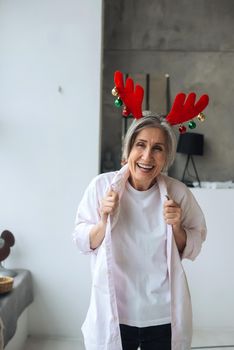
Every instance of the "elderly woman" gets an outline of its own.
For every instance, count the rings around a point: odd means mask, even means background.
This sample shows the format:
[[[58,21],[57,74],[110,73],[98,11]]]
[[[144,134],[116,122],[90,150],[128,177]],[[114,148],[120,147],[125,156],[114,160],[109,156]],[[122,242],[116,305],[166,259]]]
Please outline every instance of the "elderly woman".
[[[124,166],[118,171],[99,175],[91,182],[84,195],[78,209],[74,239],[81,252],[92,255],[92,273],[93,279],[90,306],[82,329],[87,350],[135,350],[139,348],[143,350],[190,350],[192,331],[191,301],[184,271],[181,262],[183,258],[194,259],[199,253],[206,234],[206,228],[203,213],[189,189],[182,183],[164,174],[172,163],[175,155],[176,141],[171,127],[161,116],[146,115],[140,119],[132,123],[125,138],[123,154]]]

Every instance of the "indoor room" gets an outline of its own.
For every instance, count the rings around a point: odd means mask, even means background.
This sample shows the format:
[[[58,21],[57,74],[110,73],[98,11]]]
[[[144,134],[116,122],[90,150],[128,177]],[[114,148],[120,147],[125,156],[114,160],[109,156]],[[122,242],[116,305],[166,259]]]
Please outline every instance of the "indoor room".
[[[164,198],[160,208],[160,221],[167,205],[180,215],[179,222],[188,214],[189,229],[181,224],[179,234],[183,242],[177,240],[176,224],[165,218],[164,250],[166,278],[171,312],[167,322],[172,326],[172,350],[207,349],[234,349],[234,315],[232,266],[234,187],[234,145],[232,116],[234,108],[233,88],[234,82],[234,2],[230,0],[134,0],[85,0],[17,0],[0,0],[0,198],[0,350],[126,350],[121,344],[122,330],[116,328],[118,342],[96,344],[94,328],[87,327],[86,319],[104,335],[112,322],[121,324],[119,301],[110,304],[110,309],[118,308],[117,320],[113,315],[109,324],[105,318],[113,284],[122,293],[125,288],[116,271],[109,278],[108,261],[110,255],[115,262],[116,247],[114,242],[119,223],[111,218],[125,214],[114,207],[103,215],[103,195],[99,198],[99,188],[87,199],[88,191],[96,181],[120,174],[129,166],[130,172],[127,182],[131,192],[146,192],[155,186]],[[150,165],[141,159],[133,171],[128,158],[124,159],[123,153],[129,128],[144,117],[146,109],[152,117],[155,113],[169,124],[177,143],[174,147],[175,162],[166,168],[162,167],[148,187],[139,189],[134,181],[134,170],[146,178],[151,172]],[[92,240],[81,242],[77,227],[87,221],[91,229],[105,216],[105,226],[100,243],[92,246]],[[135,109],[126,103],[132,79],[134,85],[130,95],[134,99],[137,84],[145,95],[138,105],[140,112],[136,118]],[[195,231],[196,216],[199,210],[205,218],[204,232],[191,243],[187,233]],[[182,313],[192,306],[191,320],[184,322],[174,322],[174,299]],[[105,196],[115,196],[119,208],[125,197],[117,187],[106,185]],[[124,248],[119,256],[119,265],[125,270],[123,256],[132,258],[133,250]],[[181,345],[176,344],[177,325],[189,340]],[[176,278],[184,278],[175,291],[171,284],[176,274],[173,262],[180,266]],[[150,244],[136,259],[142,269],[150,248]],[[179,109],[177,122],[171,122],[169,116],[176,114],[176,101]],[[167,181],[178,184],[178,192],[170,190]],[[136,306],[140,298],[136,287],[133,300]],[[166,266],[172,248],[175,260]],[[150,274],[143,270],[142,280],[148,280]],[[187,292],[186,296],[179,290],[182,283]],[[84,331],[90,336],[90,340],[84,340]],[[99,299],[99,309],[93,304]],[[94,296],[95,287],[99,294]],[[133,277],[139,274],[135,269]],[[94,212],[89,213],[89,205]]]

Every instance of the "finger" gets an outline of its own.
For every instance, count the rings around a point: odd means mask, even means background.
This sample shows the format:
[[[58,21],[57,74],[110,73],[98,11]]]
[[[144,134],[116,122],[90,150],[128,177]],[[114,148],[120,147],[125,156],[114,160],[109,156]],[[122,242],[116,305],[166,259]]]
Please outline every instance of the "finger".
[[[111,213],[113,209],[113,206],[105,205],[103,205],[101,209],[101,212],[107,214]]]
[[[167,224],[168,223],[173,224],[177,224],[181,222],[180,217],[178,216],[164,216],[164,218]]]
[[[181,212],[177,211],[179,212],[164,213],[164,218],[166,222],[172,224],[176,224],[180,222],[181,222]]]
[[[112,190],[111,192],[110,190],[110,196],[113,198],[117,198],[118,197],[118,193]]]
[[[102,208],[102,212],[106,214],[113,214],[115,211],[116,207],[114,206],[106,206]]]
[[[112,195],[110,196],[106,196],[105,199],[104,197],[102,202],[103,204],[112,205],[116,204],[120,201],[119,200],[118,196]]]
[[[172,213],[173,214],[167,214],[163,217],[165,217],[165,219],[169,220],[167,219],[171,220],[176,219],[174,220],[179,220],[180,219],[180,215]]]
[[[169,218],[174,218],[172,217],[178,218],[176,217],[181,218],[181,211],[177,210],[179,211],[165,211],[164,213],[164,217]]]
[[[102,206],[109,206],[113,207],[118,206],[116,205],[120,202],[119,201],[117,197],[107,197],[103,199],[102,202]]]
[[[172,213],[175,213],[176,214],[181,212],[181,209],[179,207],[175,207],[169,206],[171,207],[166,207],[164,210],[165,213],[170,213],[168,214]]]
[[[111,200],[105,200],[102,202],[102,206],[103,208],[106,207],[111,207],[111,208],[115,207],[115,201]]]
[[[108,214],[113,214],[117,207],[118,207],[119,203],[119,196],[117,192],[113,191],[112,187],[111,189],[110,187],[106,194],[106,196],[102,199],[101,204],[101,211]]]
[[[111,196],[111,195],[113,191],[111,187],[110,187],[106,193],[106,196]]]
[[[177,203],[171,199],[167,200],[164,202],[164,207],[179,207],[178,203]]]
[[[109,198],[115,202],[116,203],[120,202],[119,201],[119,194],[116,192],[112,190],[110,193],[108,198]]]
[[[106,193],[106,195],[110,195],[110,196],[114,195],[118,195],[118,193],[111,188],[113,187],[110,187]]]
[[[109,206],[104,206],[103,208],[103,212],[106,213],[110,213],[113,209],[113,207]]]

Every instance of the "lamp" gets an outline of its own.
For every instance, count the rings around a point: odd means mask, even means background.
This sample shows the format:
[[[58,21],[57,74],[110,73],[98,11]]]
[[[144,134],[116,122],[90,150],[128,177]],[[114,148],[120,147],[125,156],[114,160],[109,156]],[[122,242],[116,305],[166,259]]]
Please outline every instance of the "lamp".
[[[202,134],[194,133],[189,133],[181,134],[180,135],[177,147],[177,152],[180,153],[187,154],[187,158],[182,178],[182,182],[186,183],[188,186],[190,183],[189,181],[185,181],[185,177],[186,171],[188,174],[188,168],[190,160],[191,160],[196,177],[200,188],[200,180],[198,174],[193,157],[195,155],[203,155],[203,151],[204,137]]]

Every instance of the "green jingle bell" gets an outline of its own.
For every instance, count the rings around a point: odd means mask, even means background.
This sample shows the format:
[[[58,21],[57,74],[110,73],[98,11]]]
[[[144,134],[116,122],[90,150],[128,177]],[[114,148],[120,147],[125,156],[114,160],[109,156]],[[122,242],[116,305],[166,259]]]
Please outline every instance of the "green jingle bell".
[[[115,101],[115,106],[119,108],[120,107],[124,104],[123,103],[121,99],[119,98],[118,97]]]
[[[190,129],[192,129],[196,128],[196,123],[194,121],[190,121],[188,125]]]

